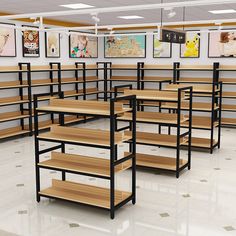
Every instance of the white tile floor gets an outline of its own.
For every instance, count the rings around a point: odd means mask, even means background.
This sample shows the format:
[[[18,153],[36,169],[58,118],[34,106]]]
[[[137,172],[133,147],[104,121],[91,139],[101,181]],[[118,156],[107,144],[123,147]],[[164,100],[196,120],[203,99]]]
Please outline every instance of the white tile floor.
[[[184,172],[177,180],[174,175],[161,173],[156,171],[137,171],[137,202],[135,206],[129,204],[117,211],[115,220],[111,220],[107,211],[92,208],[66,202],[44,199],[38,204],[35,200],[34,147],[33,138],[28,137],[6,142],[0,144],[0,166],[0,236],[11,235],[36,236],[86,236],[106,236],[110,235],[131,236],[165,236],[169,235],[196,236],[213,236],[236,235],[236,186],[236,130],[223,129],[222,136],[222,150],[216,150],[213,156],[207,153],[193,152],[192,170]],[[107,152],[96,149],[79,148],[74,146],[68,146],[67,152],[94,155],[103,157]],[[117,176],[117,186],[122,189],[128,189],[130,185],[130,171]],[[49,186],[51,177],[60,178],[60,173],[43,170],[42,175],[42,187]],[[174,153],[167,149],[161,149],[148,147],[142,148],[138,147],[139,151],[153,153],[161,152],[161,154],[170,155]],[[104,181],[85,177],[78,178],[70,175],[68,179],[104,185]],[[97,127],[97,123],[91,123],[84,126]],[[105,123],[100,122],[99,128],[107,127]],[[41,148],[47,147],[49,143],[42,143]],[[49,155],[43,155],[42,159],[46,159]]]

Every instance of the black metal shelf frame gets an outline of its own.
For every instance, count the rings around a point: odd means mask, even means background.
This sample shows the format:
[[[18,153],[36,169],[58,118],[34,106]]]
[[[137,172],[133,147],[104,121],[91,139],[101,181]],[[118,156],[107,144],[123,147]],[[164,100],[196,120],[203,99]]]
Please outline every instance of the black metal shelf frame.
[[[35,114],[34,118],[35,124],[35,157],[36,179],[36,194],[37,202],[39,202],[41,197],[48,197],[40,193],[40,168],[52,169],[54,170],[61,171],[62,175],[62,180],[65,181],[66,179],[66,173],[69,173],[83,175],[106,179],[110,181],[110,215],[111,219],[114,219],[116,210],[131,200],[134,205],[136,202],[136,96],[128,96],[122,97],[122,100],[125,99],[129,101],[132,109],[132,121],[126,129],[132,130],[132,137],[130,140],[130,150],[131,154],[118,160],[118,148],[115,142],[115,135],[118,115],[115,112],[115,103],[121,100],[121,98],[115,98],[110,100],[110,115],[107,116],[102,114],[98,115],[91,114],[97,117],[109,118],[110,124],[110,145],[108,146],[80,143],[71,142],[67,142],[59,140],[52,140],[42,139],[38,137],[39,133],[38,120],[38,116],[41,111],[38,107],[38,98],[44,96],[48,96],[48,94],[39,94],[34,96],[34,110]],[[54,150],[61,149],[61,153],[65,153],[65,144],[70,144],[89,147],[106,149],[110,150],[110,176],[106,177],[94,174],[77,172],[55,168],[39,167],[40,155],[46,153],[50,152]],[[115,205],[115,167],[120,164],[128,160],[132,160],[132,195],[117,205]],[[61,143],[53,147],[42,150],[39,150],[39,142],[42,140],[54,143]],[[65,126],[64,118],[65,114],[78,115],[92,115],[90,114],[80,114],[72,112],[67,113],[61,112],[47,112],[59,114],[60,126]],[[59,93],[59,98],[63,99],[63,92]]]

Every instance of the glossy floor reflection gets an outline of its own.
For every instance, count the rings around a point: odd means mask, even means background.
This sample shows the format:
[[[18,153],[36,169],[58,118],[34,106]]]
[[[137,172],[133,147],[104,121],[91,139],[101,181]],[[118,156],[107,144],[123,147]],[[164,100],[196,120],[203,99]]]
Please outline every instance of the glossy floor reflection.
[[[107,211],[61,201],[50,200],[43,198],[39,204],[35,201],[34,151],[34,139],[29,137],[5,142],[0,144],[1,155],[0,164],[0,236],[11,235],[36,236],[86,236],[138,236],[142,235],[149,236],[213,236],[236,235],[236,140],[236,130],[223,129],[222,136],[222,149],[215,151],[214,155],[200,152],[193,152],[192,170],[184,172],[177,181],[173,174],[168,174],[158,171],[150,171],[138,170],[137,175],[137,202],[135,206],[129,204],[117,211],[115,220],[111,220]],[[107,157],[108,153],[100,149],[90,149],[68,146],[67,152]],[[94,178],[80,177],[68,174],[67,178],[76,181],[81,181],[95,185],[108,186],[108,183]],[[42,187],[49,186],[51,178],[61,178],[59,172],[43,170],[41,175]],[[119,175],[116,182],[119,189],[129,189],[131,184],[129,171]],[[173,150],[155,148],[147,147],[138,147],[138,151],[152,154],[159,153],[163,155],[174,155]],[[102,121],[98,123],[94,122],[83,126],[103,128],[108,124]],[[139,129],[154,129],[150,126],[143,126]],[[47,147],[49,143],[42,143],[41,148]],[[46,153],[41,160],[49,158]],[[126,145],[119,147],[124,150]],[[186,151],[181,154],[186,156]]]

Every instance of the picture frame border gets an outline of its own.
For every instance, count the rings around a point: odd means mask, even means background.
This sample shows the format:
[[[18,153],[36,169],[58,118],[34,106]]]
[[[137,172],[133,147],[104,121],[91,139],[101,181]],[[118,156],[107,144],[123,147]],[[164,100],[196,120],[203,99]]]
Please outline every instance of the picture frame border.
[[[47,49],[48,44],[47,41],[47,34],[50,32],[45,32],[44,36],[45,38],[45,57],[48,58],[61,58],[61,34],[60,33],[56,33],[59,34],[59,56],[48,56]]]
[[[14,35],[15,49],[15,55],[13,56],[1,56],[0,54],[0,57],[5,58],[9,58],[7,57],[12,58],[17,57],[17,46],[16,42],[17,44],[16,37],[16,29],[14,29]],[[0,22],[0,26],[3,25],[11,25],[16,26],[16,24],[10,23]]]

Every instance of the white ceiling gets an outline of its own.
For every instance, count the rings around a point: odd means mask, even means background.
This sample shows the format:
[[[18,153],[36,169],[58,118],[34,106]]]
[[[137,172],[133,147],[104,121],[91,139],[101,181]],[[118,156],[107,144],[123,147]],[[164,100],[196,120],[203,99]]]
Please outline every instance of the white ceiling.
[[[50,0],[1,0],[1,12],[20,13],[29,13],[40,12],[59,11],[67,9],[59,6],[60,5],[65,4],[80,3],[84,3],[98,7],[109,7],[120,6],[159,3],[162,1],[160,0]],[[160,10],[147,10],[143,11],[130,12],[114,13],[105,13],[98,15],[101,20],[100,24],[115,24],[138,23],[149,23],[160,22]],[[215,15],[208,13],[209,10],[236,9],[236,3],[234,4],[228,4],[206,6],[198,7],[194,7],[186,8],[186,14],[185,21],[196,20],[226,19],[236,18],[236,14]],[[72,15],[74,16],[59,17],[55,17],[54,19],[84,23],[92,24],[91,16],[87,15],[78,15],[80,16]],[[183,17],[183,10],[179,8],[174,10],[178,13],[174,18],[168,19],[166,16],[166,12],[164,12],[164,22],[171,21],[171,22],[178,21],[182,21]],[[144,17],[144,19],[126,20],[119,19],[116,17],[121,15],[139,15]],[[187,0],[163,0],[164,3],[169,2],[185,1]]]

